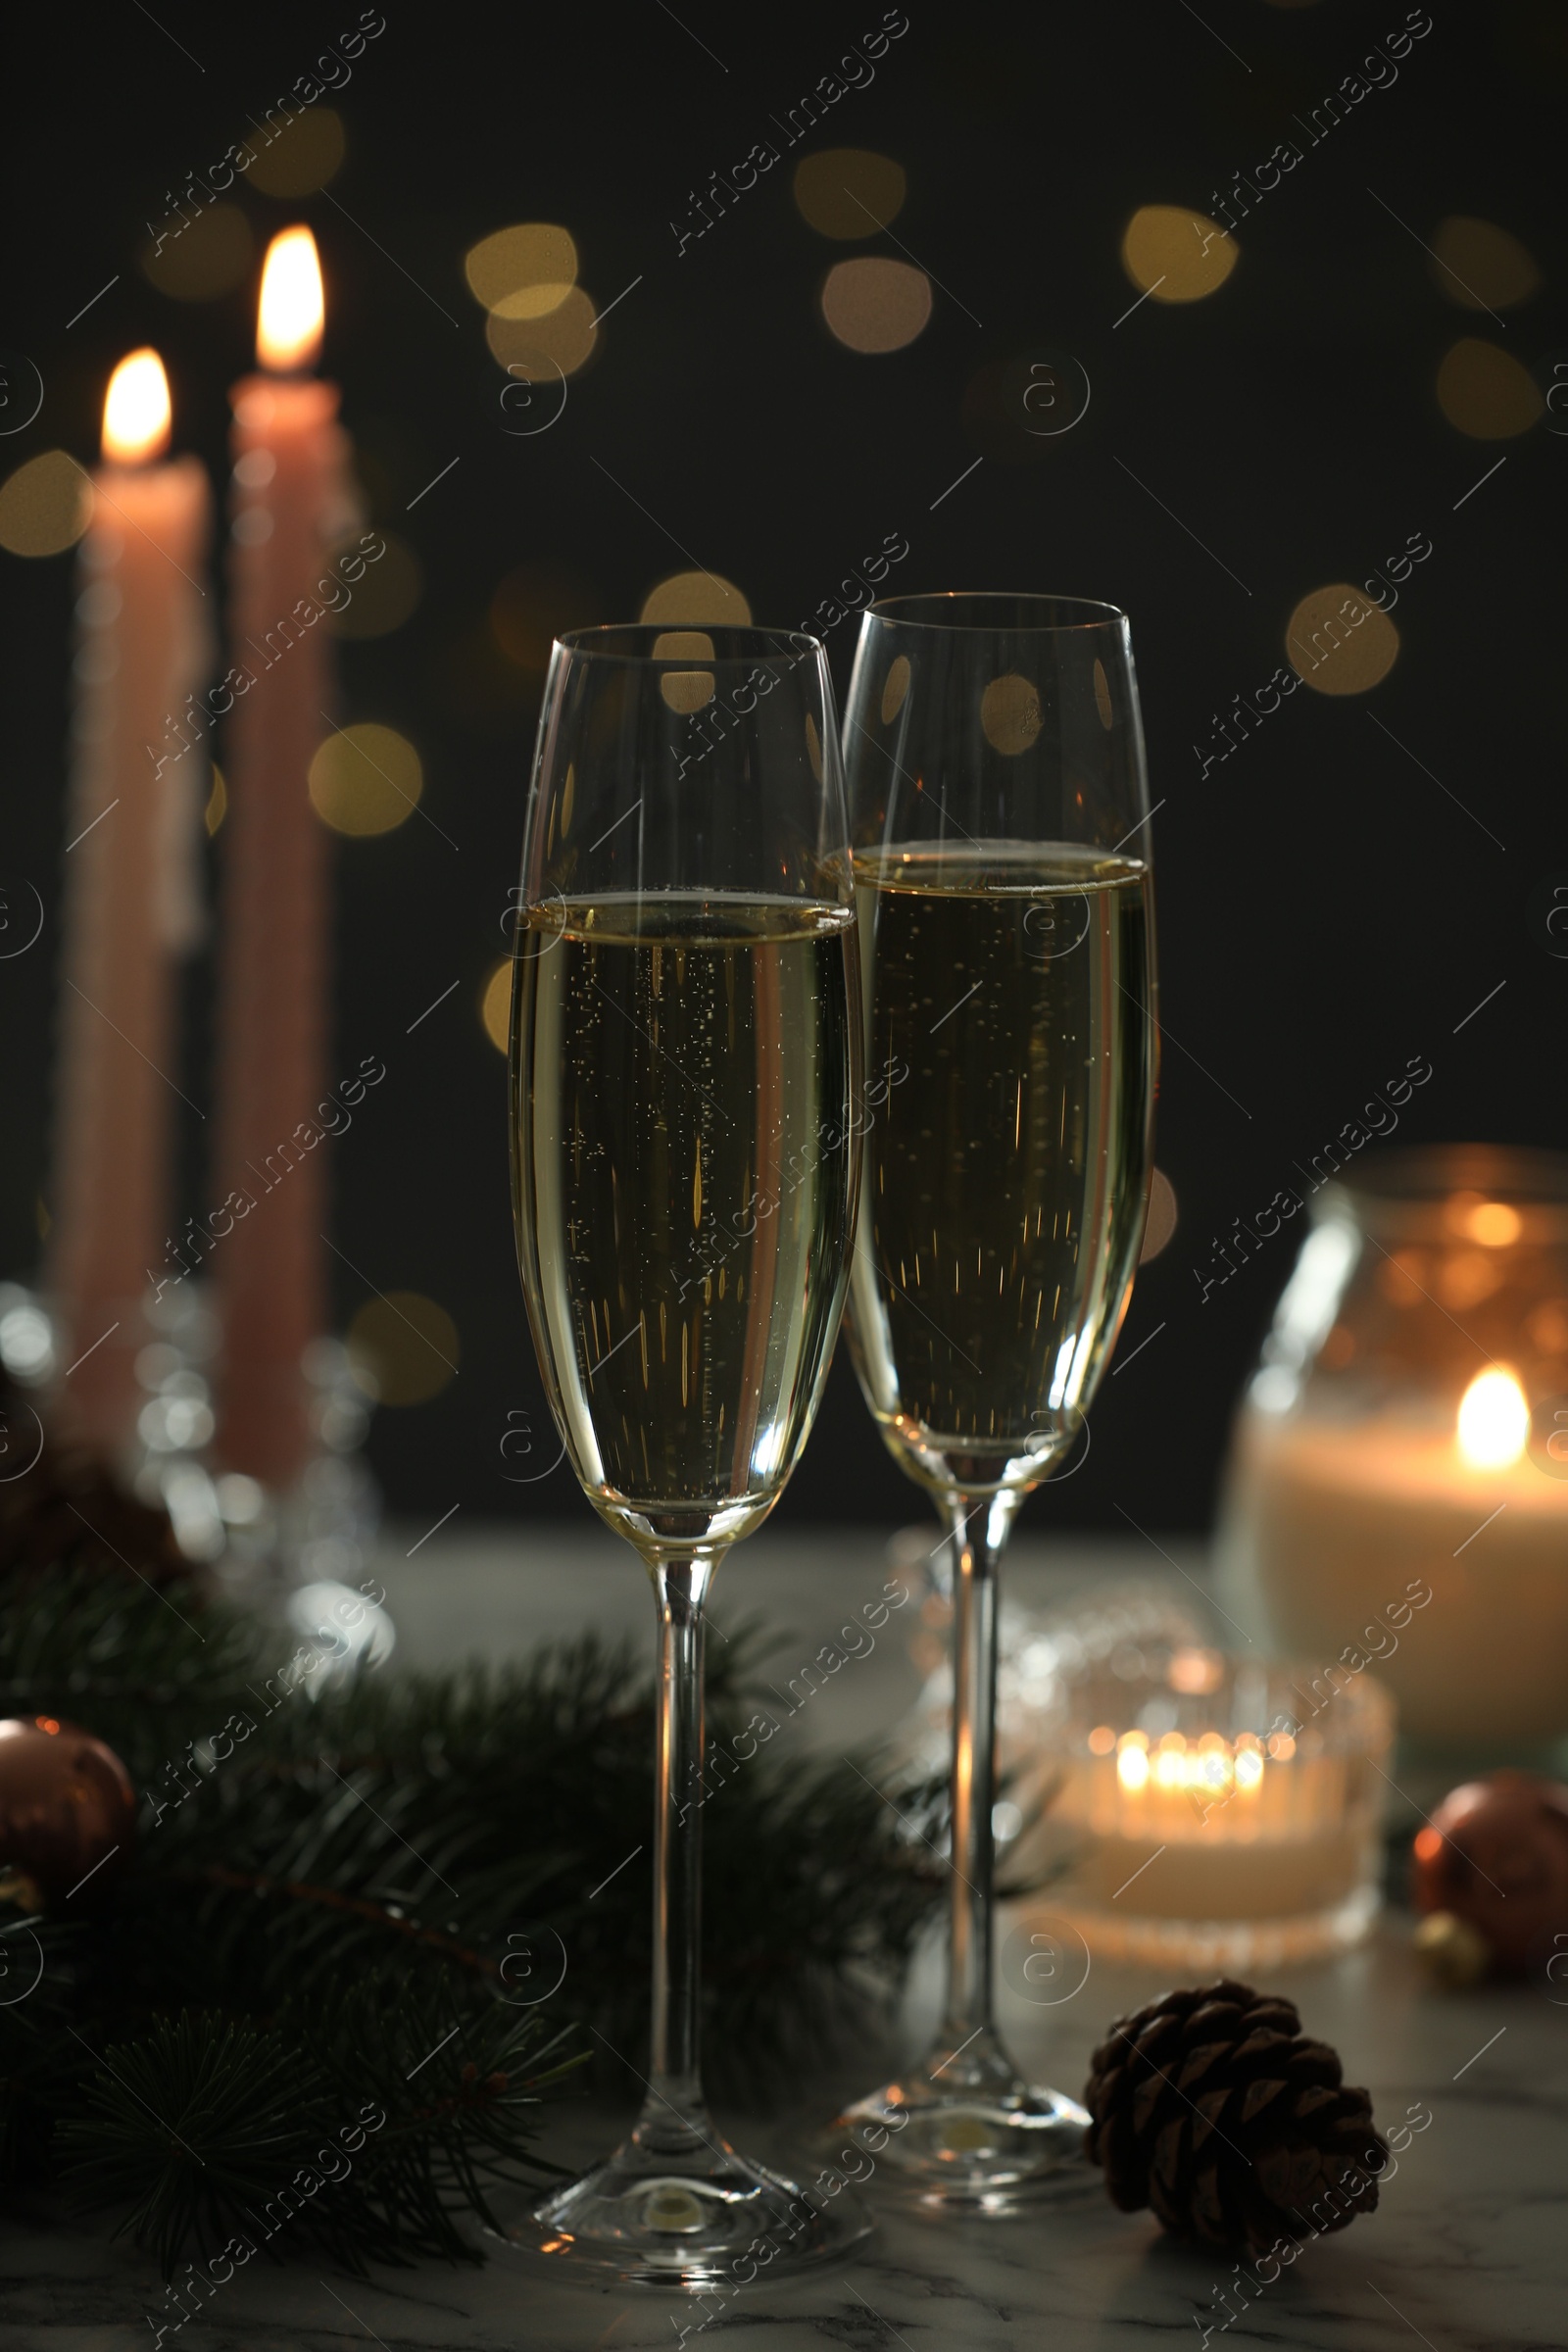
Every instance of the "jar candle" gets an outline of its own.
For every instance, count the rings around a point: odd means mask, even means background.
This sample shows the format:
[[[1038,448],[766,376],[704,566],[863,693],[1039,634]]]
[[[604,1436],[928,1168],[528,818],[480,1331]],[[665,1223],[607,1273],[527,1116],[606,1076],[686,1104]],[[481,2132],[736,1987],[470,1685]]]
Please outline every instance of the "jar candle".
[[[1474,1150],[1389,1153],[1321,1191],[1313,1222],[1237,1424],[1221,1549],[1237,1614],[1275,1644],[1313,1660],[1316,1679],[1369,1662],[1397,1697],[1402,1728],[1421,1740],[1493,1752],[1568,1733],[1568,1162],[1541,1154]]]

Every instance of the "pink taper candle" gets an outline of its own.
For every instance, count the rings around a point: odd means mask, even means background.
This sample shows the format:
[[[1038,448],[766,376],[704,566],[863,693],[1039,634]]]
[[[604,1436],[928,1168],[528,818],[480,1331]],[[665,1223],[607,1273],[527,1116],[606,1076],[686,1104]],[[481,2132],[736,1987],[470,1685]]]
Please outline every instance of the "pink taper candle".
[[[139,1398],[133,1359],[150,1335],[141,1310],[146,1288],[169,1274],[165,1246],[171,1231],[172,1140],[178,1109],[175,966],[196,932],[195,838],[209,778],[205,759],[167,752],[167,716],[202,685],[213,643],[203,574],[212,523],[208,477],[194,457],[161,464],[172,419],[167,379],[157,353],[141,349],[119,366],[106,398],[102,466],[92,479],[92,518],[81,545],[74,760],[68,808],[56,1152],[46,1283],[65,1325],[69,1370],[57,1397],[60,1424],[96,1448],[117,1454],[132,1440]]]
[[[326,1090],[330,908],[327,838],[308,796],[309,763],[328,727],[332,696],[328,642],[306,618],[329,546],[355,519],[336,388],[311,377],[322,327],[321,280],[311,232],[295,227],[273,238],[263,273],[258,350],[261,370],[233,390],[234,499],[230,670],[219,697],[228,718],[216,1190],[232,1223],[210,1259],[223,1337],[217,1447],[223,1463],[282,1490],[297,1476],[311,1448],[300,1356],[326,1322],[323,1156],[299,1143]]]

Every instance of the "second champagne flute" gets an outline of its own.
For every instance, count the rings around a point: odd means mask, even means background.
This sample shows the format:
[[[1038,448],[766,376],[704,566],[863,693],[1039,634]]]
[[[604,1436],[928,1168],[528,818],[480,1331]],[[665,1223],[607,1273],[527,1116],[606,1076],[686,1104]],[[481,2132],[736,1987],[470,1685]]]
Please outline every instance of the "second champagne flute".
[[[1070,1453],[1123,1320],[1143,1233],[1150,1176],[1155,1046],[1152,919],[1142,737],[1126,617],[1108,606],[1048,596],[936,595],[890,600],[864,614],[845,722],[869,1066],[908,1070],[868,1124],[849,1323],[858,1374],[877,1426],[899,1465],[932,1494],[949,1533],[954,1613],[951,1940],[945,2018],[923,2064],[850,2111],[890,2128],[884,2160],[943,2196],[992,2204],[1078,2148],[1087,2117],[1075,2101],[1023,2079],[992,2017],[993,1818],[998,1567],[1019,1504]]]
[[[849,2196],[825,2206],[727,2146],[707,2110],[699,2063],[704,1603],[724,1552],[765,1519],[799,1458],[818,1403],[844,1298],[859,1167],[854,1124],[860,1025],[855,921],[831,687],[817,641],[786,631],[624,627],[580,631],[557,643],[547,685],[528,817],[513,1021],[513,1158],[518,1252],[532,1332],[558,1426],[587,1497],[649,1568],[658,1617],[652,2028],[647,2097],[633,2133],[586,2177],[541,2200],[520,2239],[566,2269],[692,2289],[823,2259],[866,2233]]]

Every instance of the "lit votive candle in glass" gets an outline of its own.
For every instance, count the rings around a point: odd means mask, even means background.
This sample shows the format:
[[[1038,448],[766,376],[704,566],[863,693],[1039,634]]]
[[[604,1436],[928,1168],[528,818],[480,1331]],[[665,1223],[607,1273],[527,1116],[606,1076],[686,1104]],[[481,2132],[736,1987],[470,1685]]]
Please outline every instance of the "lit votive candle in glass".
[[[1378,1905],[1382,1763],[1393,1738],[1393,1706],[1385,1690],[1364,1673],[1315,1697],[1307,1670],[1227,1657],[1211,1648],[1128,1646],[1062,1688],[1041,1726],[1040,1787],[1047,1808],[1040,1838],[1061,1871],[1038,1905],[1070,1922],[1098,1954],[1163,1965],[1235,1969],[1279,1963],[1348,1948],[1365,1934]]]

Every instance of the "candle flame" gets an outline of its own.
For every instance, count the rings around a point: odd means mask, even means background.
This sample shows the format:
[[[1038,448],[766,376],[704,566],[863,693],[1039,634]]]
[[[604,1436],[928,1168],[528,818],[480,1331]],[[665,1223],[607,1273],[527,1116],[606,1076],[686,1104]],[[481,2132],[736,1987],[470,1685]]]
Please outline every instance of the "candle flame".
[[[1530,1426],[1529,1406],[1517,1377],[1508,1367],[1497,1365],[1476,1375],[1463,1395],[1457,1414],[1457,1442],[1462,1458],[1474,1469],[1502,1469],[1519,1460],[1527,1447]]]
[[[104,459],[122,465],[139,465],[160,457],[168,447],[171,424],[171,400],[165,368],[157,352],[148,346],[133,352],[119,364],[111,377],[105,401],[102,445]]]
[[[1296,1748],[1290,1737],[1270,1736],[1266,1744],[1258,1735],[1243,1731],[1232,1740],[1214,1730],[1193,1738],[1172,1730],[1152,1743],[1148,1733],[1136,1728],[1115,1739],[1108,1727],[1097,1727],[1091,1738],[1092,1752],[1105,1755],[1114,1743],[1116,1777],[1122,1796],[1135,1802],[1134,1820],[1144,1822],[1146,1805],[1166,1806],[1160,1817],[1171,1836],[1249,1837],[1254,1835],[1268,1758],[1287,1760]],[[1179,1797],[1196,1810],[1197,1832],[1183,1825],[1179,1811],[1173,1824],[1167,1807]],[[1242,1801],[1236,1812],[1227,1811],[1239,1797]]]
[[[259,309],[258,359],[262,367],[278,373],[311,367],[318,354],[323,324],[324,303],[319,262],[311,229],[299,224],[276,234],[270,244],[264,267]]]

